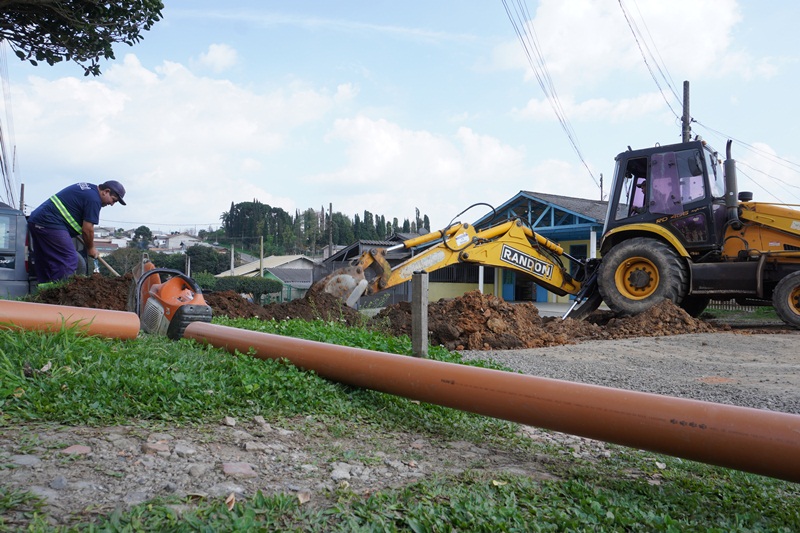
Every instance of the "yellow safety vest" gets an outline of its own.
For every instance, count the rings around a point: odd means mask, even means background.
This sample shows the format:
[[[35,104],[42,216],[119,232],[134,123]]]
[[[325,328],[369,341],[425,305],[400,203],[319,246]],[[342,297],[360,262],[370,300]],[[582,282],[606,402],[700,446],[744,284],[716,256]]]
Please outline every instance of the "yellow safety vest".
[[[60,213],[67,223],[73,230],[79,234],[82,232],[82,228],[72,216],[64,205],[58,197],[55,194],[49,198],[54,204]]]

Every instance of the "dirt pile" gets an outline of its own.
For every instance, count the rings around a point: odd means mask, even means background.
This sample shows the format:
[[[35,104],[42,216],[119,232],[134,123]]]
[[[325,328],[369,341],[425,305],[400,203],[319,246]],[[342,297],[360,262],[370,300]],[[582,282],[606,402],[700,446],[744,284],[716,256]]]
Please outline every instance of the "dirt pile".
[[[122,311],[127,310],[127,302],[129,293],[133,284],[133,278],[131,274],[113,278],[94,273],[91,277],[75,277],[66,284],[55,288],[43,290],[37,294],[35,301],[39,303]]]
[[[502,350],[562,345],[592,339],[618,339],[632,337],[647,337],[718,331],[714,326],[691,317],[672,302],[666,301],[635,317],[615,318],[610,312],[595,312],[586,321],[564,320],[553,317],[541,317],[535,304],[530,302],[510,303],[497,297],[473,291],[457,298],[441,300],[430,304],[428,325],[430,342],[454,350]],[[363,325],[376,328],[393,335],[411,335],[411,305],[405,302],[387,307],[371,319],[346,306],[339,300],[325,293],[314,293],[298,300],[261,306],[251,302],[232,291],[203,293],[215,316],[282,320],[293,319],[336,321],[351,325]],[[36,300],[43,303],[125,311],[132,280],[130,274],[120,278],[111,278],[95,275],[87,278],[77,278],[62,287],[42,291]]]
[[[543,320],[534,304],[529,302],[511,304],[497,297],[471,291],[458,298],[440,300],[429,305],[428,324],[430,342],[434,345],[441,345],[452,350],[474,350],[532,348],[569,343],[569,338],[562,332],[551,333],[543,327]],[[390,333],[411,335],[411,306],[407,302],[384,308],[374,319],[381,327],[385,327]]]
[[[692,317],[670,301],[664,301],[646,312],[634,317],[616,318],[609,312],[597,311],[584,321],[551,317],[541,317],[534,303],[526,302],[511,304],[499,298],[472,291],[460,297],[431,303],[429,307],[429,334],[431,345],[441,345],[452,350],[498,350],[522,348],[534,348],[567,344],[590,339],[616,339],[634,337],[646,337],[718,331],[715,327]],[[411,334],[411,307],[407,302],[385,308],[374,319],[392,334]]]
[[[233,291],[218,292],[204,293],[204,297],[212,309],[215,316],[225,315],[231,318],[258,318],[264,320],[273,319],[277,321],[291,319],[338,321],[351,325],[364,323],[365,317],[355,310],[344,305],[341,301],[329,294],[325,293],[309,294],[306,298],[263,306],[248,301]]]

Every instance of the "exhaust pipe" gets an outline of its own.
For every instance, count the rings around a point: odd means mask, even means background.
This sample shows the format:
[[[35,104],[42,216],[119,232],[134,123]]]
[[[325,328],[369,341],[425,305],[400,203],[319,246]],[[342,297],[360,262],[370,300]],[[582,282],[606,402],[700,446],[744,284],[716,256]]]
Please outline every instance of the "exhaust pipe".
[[[246,354],[255,349],[254,356],[263,359],[285,358],[300,368],[313,371],[325,378],[347,384],[506,420],[791,481],[800,483],[800,416],[543,378],[322,343],[198,322],[187,325],[184,336],[228,351]]]
[[[0,327],[7,329],[19,328],[28,330],[52,332],[58,331],[62,328],[76,328],[83,333],[89,336],[99,336],[126,340],[136,338],[140,328],[139,318],[135,313],[119,311],[56,305],[3,300],[0,303]]]
[[[724,162],[725,186],[725,201],[728,223],[736,230],[741,229],[742,225],[738,215],[738,186],[736,166],[736,162],[731,156],[731,150],[732,140],[728,139],[726,146],[726,159]]]

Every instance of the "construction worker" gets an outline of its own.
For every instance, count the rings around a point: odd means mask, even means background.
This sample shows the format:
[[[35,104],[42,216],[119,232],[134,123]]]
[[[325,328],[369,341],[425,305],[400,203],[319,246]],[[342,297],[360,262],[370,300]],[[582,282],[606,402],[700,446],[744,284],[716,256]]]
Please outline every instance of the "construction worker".
[[[36,276],[40,285],[65,279],[76,273],[79,262],[79,257],[72,237],[82,237],[85,252],[89,257],[97,258],[99,254],[94,245],[94,226],[99,223],[100,208],[118,203],[124,205],[125,188],[117,181],[111,180],[98,185],[83,182],[71,185],[52,196],[33,211],[28,220],[28,226],[33,242]]]

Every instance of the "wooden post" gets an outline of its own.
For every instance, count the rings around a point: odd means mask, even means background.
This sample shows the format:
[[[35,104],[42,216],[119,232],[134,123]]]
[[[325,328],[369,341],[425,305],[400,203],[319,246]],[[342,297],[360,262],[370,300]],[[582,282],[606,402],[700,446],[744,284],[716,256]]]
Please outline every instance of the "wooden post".
[[[421,272],[414,272],[412,276],[412,299],[411,303],[412,313],[412,343],[413,355],[416,357],[427,358],[428,354],[428,273],[423,271]]]

